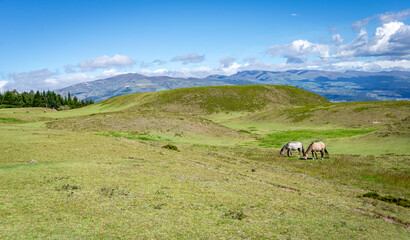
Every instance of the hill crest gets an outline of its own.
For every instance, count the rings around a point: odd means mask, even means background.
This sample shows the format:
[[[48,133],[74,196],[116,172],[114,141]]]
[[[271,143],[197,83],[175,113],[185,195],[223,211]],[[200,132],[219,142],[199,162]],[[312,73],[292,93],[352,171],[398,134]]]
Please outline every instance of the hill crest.
[[[256,70],[242,71],[229,76],[219,75],[213,75],[203,78],[177,78],[165,76],[146,76],[136,73],[130,73],[93,81],[82,83],[56,90],[56,92],[65,95],[70,92],[72,96],[76,96],[80,99],[92,99],[96,102],[102,101],[117,96],[134,93],[149,92],[182,88],[213,86],[244,85],[286,85],[295,86],[321,95],[332,101],[357,101],[402,100],[410,100],[410,72],[402,72],[398,71],[386,72],[359,72],[355,71],[343,72],[322,71],[314,70],[291,70],[279,72]]]
[[[134,110],[148,109],[151,110],[157,110],[161,109],[170,112],[181,112],[204,113],[245,111],[252,112],[257,110],[261,110],[271,105],[300,105],[316,103],[329,103],[327,99],[321,96],[293,86],[273,85],[246,85],[244,86],[224,86],[202,87],[178,89],[147,93],[140,93],[116,97],[99,103],[101,105],[124,107]]]

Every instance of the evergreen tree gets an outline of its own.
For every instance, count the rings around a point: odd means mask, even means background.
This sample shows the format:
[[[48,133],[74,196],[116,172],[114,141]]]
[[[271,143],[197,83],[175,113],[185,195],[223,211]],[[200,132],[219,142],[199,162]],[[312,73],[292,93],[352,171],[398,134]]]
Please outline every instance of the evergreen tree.
[[[13,92],[9,91],[7,91],[4,95],[3,99],[2,103],[3,101],[3,105],[13,105],[15,101],[14,99],[15,97]]]
[[[37,91],[34,96],[33,103],[33,107],[42,107],[43,105],[43,100],[41,95],[39,91]]]
[[[79,108],[80,107],[80,103],[79,103],[77,98],[78,97],[74,96],[72,106],[73,104],[73,108]]]
[[[64,100],[60,94],[58,94],[56,100],[58,107],[63,106],[61,105],[65,105],[64,102]]]
[[[68,93],[67,102],[66,106],[67,104],[71,109],[72,105],[72,101],[71,96],[69,91]]]
[[[54,92],[48,91],[46,95],[47,95],[47,98],[50,109],[51,108],[57,109],[58,108],[57,104],[57,100],[56,95]]]
[[[24,103],[22,95],[17,92],[15,95],[14,101],[13,105],[17,107],[23,107],[24,105]]]
[[[49,90],[47,92],[43,91],[42,92],[38,91],[35,94],[33,90],[29,92],[24,91],[20,94],[16,89],[12,91],[7,91],[3,93],[0,93],[0,105],[7,107],[44,107],[58,109],[64,105],[74,109],[89,105],[95,103],[91,100],[83,100],[79,101],[77,97],[71,98],[71,94],[68,92],[68,96],[62,97],[61,95]]]
[[[41,94],[42,99],[43,103],[42,107],[46,107],[47,108],[49,107],[48,100],[47,95],[46,97],[46,93],[44,90]]]
[[[34,94],[32,97],[30,94],[31,93],[24,92],[20,95],[22,95],[23,105],[23,107],[32,107]]]

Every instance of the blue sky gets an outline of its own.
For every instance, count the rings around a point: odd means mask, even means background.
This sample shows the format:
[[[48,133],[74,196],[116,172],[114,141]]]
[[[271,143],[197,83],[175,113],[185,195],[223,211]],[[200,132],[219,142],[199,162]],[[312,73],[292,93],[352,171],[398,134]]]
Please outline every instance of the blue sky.
[[[252,69],[275,70],[300,69],[304,68],[336,71],[357,70],[373,71],[392,70],[410,71],[410,3],[406,1],[229,1],[92,1],[0,0],[0,90],[13,89],[23,90],[36,89],[54,89],[85,81],[108,77],[125,72],[137,72],[148,75],[164,75],[186,77],[201,77],[211,74],[232,74],[238,71]]]

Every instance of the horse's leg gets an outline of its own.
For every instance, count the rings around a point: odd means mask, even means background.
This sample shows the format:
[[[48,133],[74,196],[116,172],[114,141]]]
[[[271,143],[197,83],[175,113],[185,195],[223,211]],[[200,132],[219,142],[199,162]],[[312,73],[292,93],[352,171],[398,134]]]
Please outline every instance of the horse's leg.
[[[312,152],[311,150],[312,156],[313,161],[315,158],[314,151],[312,149]]]
[[[291,157],[293,154],[292,153],[292,149],[290,149],[290,153]]]
[[[287,156],[290,157],[289,153],[290,149],[288,149],[287,152]]]
[[[321,155],[321,159],[323,160],[324,153],[323,150],[320,151]]]
[[[298,149],[298,159],[300,156],[301,151],[299,147]]]
[[[315,153],[316,159],[318,159],[317,152],[316,150]]]

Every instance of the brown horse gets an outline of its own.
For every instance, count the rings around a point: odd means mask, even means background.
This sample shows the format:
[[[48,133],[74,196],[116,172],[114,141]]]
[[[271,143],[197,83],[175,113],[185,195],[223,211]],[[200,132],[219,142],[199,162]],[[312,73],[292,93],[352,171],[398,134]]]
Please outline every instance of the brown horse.
[[[316,155],[316,159],[318,159],[317,152],[318,151],[322,152],[321,153],[321,159],[323,160],[324,153],[326,153],[328,155],[330,154],[327,152],[325,144],[322,142],[312,142],[307,149],[304,155],[305,159],[306,160],[310,151],[312,152],[313,161],[315,159],[315,155]]]

